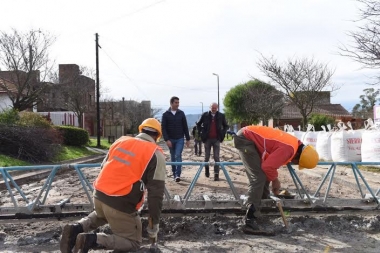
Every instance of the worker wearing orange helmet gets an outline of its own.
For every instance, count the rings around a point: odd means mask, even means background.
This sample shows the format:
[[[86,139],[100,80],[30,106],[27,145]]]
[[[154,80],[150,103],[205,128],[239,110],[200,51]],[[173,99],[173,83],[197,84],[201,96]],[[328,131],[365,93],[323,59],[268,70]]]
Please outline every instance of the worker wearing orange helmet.
[[[155,118],[147,118],[139,127],[139,134],[135,137],[124,136],[115,141],[110,148],[108,153],[101,166],[101,170],[94,183],[94,190],[93,197],[95,210],[76,224],[68,224],[64,226],[60,246],[61,252],[71,252],[75,245],[74,252],[84,252],[97,247],[120,251],[135,251],[139,249],[142,242],[142,225],[138,212],[144,201],[145,190],[149,191],[147,199],[149,211],[149,218],[154,225],[146,228],[150,238],[156,238],[159,230],[159,222],[164,194],[166,173],[165,168],[165,157],[161,149],[156,143],[162,137],[161,125]],[[111,234],[89,232],[108,223],[113,233]]]
[[[260,234],[261,230],[257,224],[256,218],[261,214],[259,210],[261,199],[269,198],[270,191],[269,188],[270,183],[274,195],[278,195],[281,185],[278,176],[278,170],[281,166],[291,162],[299,165],[299,169],[307,168],[312,169],[317,165],[319,158],[318,154],[312,146],[306,146],[294,136],[280,130],[264,126],[248,126],[239,130],[237,134],[234,138],[234,145],[238,150],[247,174],[249,182],[247,204],[247,212],[245,218],[245,224],[243,228],[243,232],[249,234]]]

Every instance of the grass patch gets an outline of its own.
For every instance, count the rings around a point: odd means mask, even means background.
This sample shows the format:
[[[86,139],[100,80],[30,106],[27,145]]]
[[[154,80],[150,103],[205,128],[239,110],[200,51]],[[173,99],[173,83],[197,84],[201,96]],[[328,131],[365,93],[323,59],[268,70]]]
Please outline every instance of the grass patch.
[[[0,154],[0,167],[18,166],[26,166],[31,165],[30,163],[14,158]]]
[[[367,171],[371,172],[380,173],[380,168],[378,167],[366,165],[358,165],[358,167],[360,170]]]
[[[55,158],[53,162],[58,162],[62,161],[75,159],[92,155],[99,154],[94,152],[93,152],[84,147],[67,146],[63,146],[60,153]]]
[[[108,143],[108,139],[106,138],[101,138],[100,141],[101,149],[109,149],[109,147],[110,147],[112,143]],[[97,137],[90,137],[90,142],[88,146],[90,147],[97,148]]]

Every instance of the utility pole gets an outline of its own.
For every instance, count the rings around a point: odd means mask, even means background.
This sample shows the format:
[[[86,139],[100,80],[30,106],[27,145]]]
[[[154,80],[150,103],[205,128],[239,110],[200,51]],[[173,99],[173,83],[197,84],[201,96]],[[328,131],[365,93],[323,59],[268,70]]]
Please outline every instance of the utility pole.
[[[98,33],[95,34],[96,38],[96,96],[97,114],[97,147],[100,147],[100,134],[101,136],[100,129],[100,105],[99,101],[100,97],[99,88],[99,61],[98,48],[100,47],[98,43]]]
[[[123,115],[122,118],[123,122],[122,127],[122,134],[124,137],[125,133],[125,108],[124,103],[125,99],[126,98],[122,97],[122,108],[123,106],[122,111]]]

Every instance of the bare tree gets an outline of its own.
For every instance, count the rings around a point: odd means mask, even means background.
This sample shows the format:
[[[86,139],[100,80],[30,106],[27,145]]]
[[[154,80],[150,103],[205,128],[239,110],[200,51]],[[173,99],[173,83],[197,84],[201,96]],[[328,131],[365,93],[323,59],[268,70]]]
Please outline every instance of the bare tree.
[[[364,67],[371,68],[375,69],[380,68],[380,1],[376,0],[356,0],[364,5],[359,10],[360,16],[359,20],[354,21],[362,24],[358,25],[358,30],[349,32],[349,36],[353,39],[352,44],[348,45],[339,45],[340,55],[349,57],[355,61],[361,63]]]
[[[103,98],[100,104],[100,109],[101,107],[100,114],[100,119],[102,123],[101,125],[104,127],[103,130],[104,132],[102,133],[105,135],[112,135],[111,132],[111,126],[113,125],[115,109],[116,105],[115,107],[116,102],[113,98],[109,97],[105,97],[107,98]],[[108,127],[109,133],[105,132],[105,129],[107,125]]]
[[[274,58],[266,58],[262,56],[257,65],[261,71],[275,83],[284,93],[286,99],[290,101],[299,109],[302,116],[302,124],[304,128],[307,123],[307,118],[313,111],[315,106],[319,101],[321,95],[321,91],[326,90],[333,91],[337,89],[331,82],[331,78],[334,72],[327,67],[329,66],[316,62],[313,58],[309,59],[305,58],[301,59],[289,59],[283,64],[278,63]]]
[[[161,115],[162,113],[162,108],[151,108],[151,113],[150,117],[154,117],[153,118],[157,115]]]
[[[31,108],[37,104],[41,98],[40,96],[44,91],[48,85],[45,81],[55,63],[50,61],[49,50],[52,45],[55,41],[55,37],[46,32],[32,30],[23,34],[13,28],[12,33],[0,32],[0,66],[4,71],[0,72],[1,77],[10,81],[14,85],[6,85],[0,82],[0,89],[6,91],[8,96],[12,103],[14,109],[21,111]]]
[[[138,133],[138,127],[145,118],[147,116],[142,113],[142,104],[136,101],[130,100],[126,102],[128,102],[125,110],[126,116],[128,120],[128,126],[127,128],[129,133]]]
[[[57,74],[54,80],[59,83],[54,84],[53,91],[57,93],[61,98],[60,102],[54,101],[50,101],[55,105],[49,104],[50,109],[51,108],[59,106],[63,109],[71,111],[78,117],[79,125],[81,128],[83,125],[84,113],[93,113],[96,107],[95,100],[95,82],[93,78],[94,74],[94,71],[86,67],[80,66],[73,64],[66,65],[60,65],[60,72],[57,80]]]

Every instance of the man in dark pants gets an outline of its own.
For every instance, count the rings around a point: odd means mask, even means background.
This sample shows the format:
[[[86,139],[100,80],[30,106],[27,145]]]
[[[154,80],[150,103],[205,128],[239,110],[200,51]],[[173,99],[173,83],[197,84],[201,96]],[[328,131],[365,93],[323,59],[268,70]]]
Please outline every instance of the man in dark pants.
[[[178,109],[179,105],[179,98],[174,96],[170,100],[170,107],[167,111],[163,113],[161,122],[162,128],[163,137],[166,143],[169,148],[172,162],[182,162],[182,154],[184,146],[184,138],[186,138],[186,146],[189,147],[190,143],[190,136],[189,132],[186,118],[185,114],[182,110]],[[172,169],[174,180],[179,183],[182,169],[182,165],[172,165]]]
[[[271,184],[273,194],[278,196],[281,185],[278,179],[278,170],[281,166],[291,162],[299,165],[299,169],[307,168],[312,169],[317,165],[319,158],[318,154],[312,146],[306,146],[295,137],[281,130],[263,126],[248,126],[239,130],[234,138],[234,146],[238,151],[246,171],[249,182],[248,190],[247,211],[245,218],[245,225],[242,232],[249,234],[266,234],[259,227],[256,220],[260,214],[260,205],[261,199],[268,198],[270,193],[269,186]]]
[[[214,162],[220,162],[219,153],[220,155],[220,143],[223,142],[228,126],[224,114],[218,111],[218,104],[214,102],[210,106],[210,111],[203,113],[200,119],[197,124],[198,129],[201,134],[201,139],[204,144],[205,152],[205,157],[204,161],[208,162],[210,158],[211,148],[212,146],[213,150]],[[219,181],[219,166],[215,164],[214,169],[214,181]],[[205,167],[205,176],[209,178],[209,167],[207,164]]]
[[[200,135],[200,134],[196,125],[193,128],[192,133],[194,140],[194,145],[195,155],[200,156],[201,156],[202,152],[202,141]],[[194,123],[197,124],[197,122]]]

